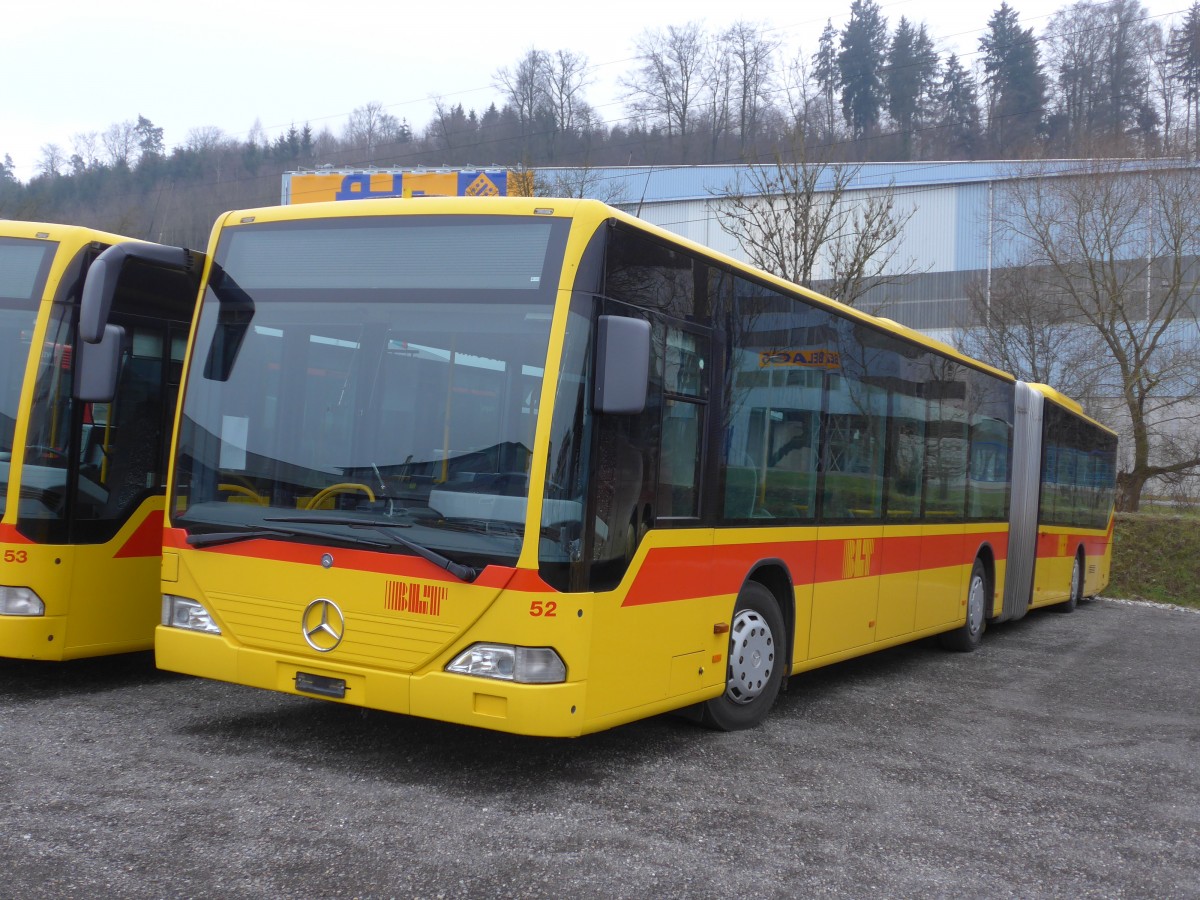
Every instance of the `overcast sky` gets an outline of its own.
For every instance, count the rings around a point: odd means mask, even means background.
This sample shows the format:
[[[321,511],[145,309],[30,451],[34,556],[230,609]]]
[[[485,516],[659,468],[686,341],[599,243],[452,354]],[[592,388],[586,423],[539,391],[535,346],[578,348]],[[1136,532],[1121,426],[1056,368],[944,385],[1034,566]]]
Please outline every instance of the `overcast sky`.
[[[293,123],[340,133],[350,110],[376,100],[418,130],[430,121],[433,95],[481,111],[499,97],[492,78],[499,67],[512,66],[528,48],[572,50],[590,59],[593,81],[586,98],[609,123],[624,116],[615,80],[636,68],[634,41],[643,30],[699,21],[714,32],[739,19],[764,24],[791,60],[799,50],[811,57],[827,17],[839,30],[847,19],[850,2],[732,3],[727,0],[563,0],[484,4],[474,0],[407,7],[306,0],[209,0],[196,4],[162,0],[5,0],[0,22],[0,157],[11,155],[19,179],[33,176],[43,144],[56,143],[69,157],[76,133],[102,132],[112,123],[144,116],[162,128],[167,149],[183,144],[191,127],[212,126],[243,140],[258,119],[271,138]],[[976,58],[979,36],[1000,0],[885,0],[880,4],[892,30],[901,16],[926,24],[940,49],[959,51],[969,66]],[[1052,13],[1066,4],[1057,0],[1009,0],[1027,26],[1040,33]],[[1165,24],[1177,20],[1192,0],[1148,0],[1146,7]],[[447,160],[447,164],[489,164],[489,160]]]

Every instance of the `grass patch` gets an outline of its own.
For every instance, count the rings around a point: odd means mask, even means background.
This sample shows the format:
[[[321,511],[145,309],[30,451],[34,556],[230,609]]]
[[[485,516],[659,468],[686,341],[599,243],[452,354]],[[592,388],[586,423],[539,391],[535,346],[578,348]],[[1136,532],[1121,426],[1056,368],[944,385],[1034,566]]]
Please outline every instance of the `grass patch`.
[[[1109,592],[1115,596],[1142,599],[1200,608],[1200,528],[1195,515],[1168,515],[1156,510],[1154,513],[1118,514],[1114,536],[1113,557]]]

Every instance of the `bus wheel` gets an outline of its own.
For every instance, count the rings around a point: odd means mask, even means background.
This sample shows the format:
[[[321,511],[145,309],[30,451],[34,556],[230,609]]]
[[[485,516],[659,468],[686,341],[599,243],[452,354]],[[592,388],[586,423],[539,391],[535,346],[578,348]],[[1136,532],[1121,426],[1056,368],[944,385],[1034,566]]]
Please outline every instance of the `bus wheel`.
[[[704,704],[702,721],[706,726],[723,731],[739,730],[756,726],[764,719],[776,699],[783,679],[785,660],[785,642],[783,617],[773,594],[764,586],[756,582],[746,582],[738,596],[731,625],[726,687],[722,695]]]
[[[972,569],[968,588],[966,616],[963,626],[940,636],[940,643],[947,649],[962,652],[971,652],[979,646],[986,627],[986,613],[987,599],[990,593],[987,575],[981,560],[976,559]]]
[[[1083,567],[1081,555],[1077,553],[1074,560],[1071,577],[1070,594],[1067,600],[1052,607],[1056,612],[1069,613],[1074,611],[1082,597],[1084,587],[1083,574]]]

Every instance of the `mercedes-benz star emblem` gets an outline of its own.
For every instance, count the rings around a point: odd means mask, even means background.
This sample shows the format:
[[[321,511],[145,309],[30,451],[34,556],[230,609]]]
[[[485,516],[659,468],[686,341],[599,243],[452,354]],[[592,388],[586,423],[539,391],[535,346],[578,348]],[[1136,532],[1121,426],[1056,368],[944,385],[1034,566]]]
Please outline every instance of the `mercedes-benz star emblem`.
[[[325,653],[332,651],[341,643],[345,632],[345,619],[339,607],[331,600],[320,598],[308,604],[302,617],[302,634],[308,645],[318,652]]]

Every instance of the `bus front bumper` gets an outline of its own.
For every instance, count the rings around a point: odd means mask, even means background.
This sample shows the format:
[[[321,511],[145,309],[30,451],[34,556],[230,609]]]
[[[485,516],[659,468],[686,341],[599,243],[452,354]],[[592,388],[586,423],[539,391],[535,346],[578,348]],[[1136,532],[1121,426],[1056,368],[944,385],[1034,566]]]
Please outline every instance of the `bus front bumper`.
[[[0,615],[0,656],[14,659],[47,660],[59,661],[63,659],[66,645],[66,618],[62,616],[26,616]]]
[[[585,686],[582,682],[532,685],[435,671],[413,675],[234,646],[221,636],[194,632],[160,625],[155,634],[156,663],[161,669],[306,697],[518,734],[549,737],[571,737],[583,734],[583,706]]]

